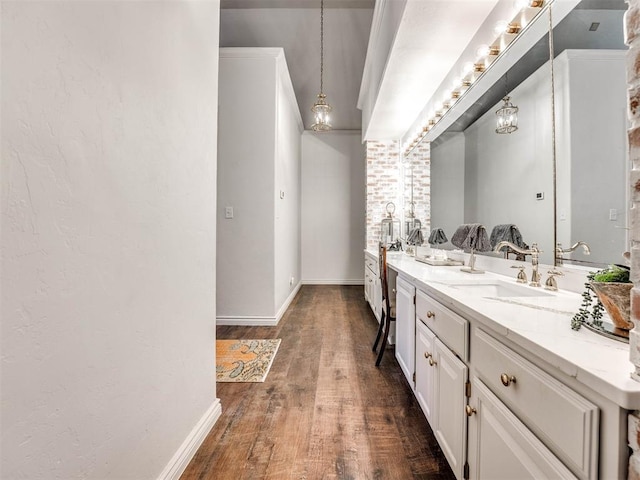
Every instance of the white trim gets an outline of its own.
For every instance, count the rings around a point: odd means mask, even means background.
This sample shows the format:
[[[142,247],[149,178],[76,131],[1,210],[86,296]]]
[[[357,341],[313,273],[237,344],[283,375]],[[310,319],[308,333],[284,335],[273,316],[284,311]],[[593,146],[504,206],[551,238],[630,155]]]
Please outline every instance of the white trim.
[[[326,132],[318,132],[311,130],[304,130],[302,133],[303,136],[313,135],[312,136],[332,136],[355,135],[361,135],[362,129],[333,129]]]
[[[159,476],[157,480],[178,480],[210,431],[221,415],[222,411],[220,400],[217,397],[192,430]]]
[[[216,325],[233,326],[276,326],[278,322],[275,317],[241,316],[218,316],[216,319]]]
[[[375,4],[374,9],[365,61],[359,93],[356,106],[361,110],[363,109],[364,96],[368,94],[370,88],[372,63],[375,55],[375,50],[379,49],[379,44],[378,39],[386,4],[386,0],[378,0]]]
[[[218,316],[216,319],[216,325],[235,326],[276,326],[284,315],[297,294],[301,288],[302,282],[299,282],[285,301],[275,316]]]
[[[277,76],[283,87],[285,93],[286,99],[294,113],[298,127],[300,132],[304,131],[304,126],[300,110],[292,83],[285,56],[284,49],[280,49],[282,54],[276,56],[276,64]]]
[[[306,279],[301,281],[303,285],[364,285],[364,279]]]
[[[298,283],[287,298],[281,307],[276,315],[276,325],[284,315],[292,302],[299,291],[301,287],[302,283],[298,281]]]

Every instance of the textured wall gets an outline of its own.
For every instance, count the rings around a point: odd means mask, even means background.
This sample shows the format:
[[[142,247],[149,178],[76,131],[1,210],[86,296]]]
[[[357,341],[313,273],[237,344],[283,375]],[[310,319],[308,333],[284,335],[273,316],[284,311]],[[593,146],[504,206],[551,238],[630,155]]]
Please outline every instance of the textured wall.
[[[635,324],[634,330],[630,331],[630,358],[635,367],[631,377],[640,382],[640,333],[639,329],[640,319],[640,0],[628,0],[629,8],[625,15],[625,39],[630,48],[627,59],[627,79],[629,91],[629,119],[631,124],[628,134],[631,168],[630,181],[632,206],[629,214],[631,229],[630,233],[631,255],[631,273],[634,284],[631,301],[632,311],[632,318]],[[629,479],[640,480],[640,412],[636,412],[629,415],[629,442],[632,452],[629,463]]]
[[[1,220],[2,263],[1,342],[2,438],[1,479],[156,479],[215,400],[215,246],[218,2],[107,2],[47,1],[43,2],[1,2],[2,121]]]
[[[430,181],[430,144],[427,142],[421,142],[410,154],[404,162],[404,208],[405,218],[409,210],[411,180],[410,170],[408,163],[413,167],[413,193],[415,218],[419,219],[421,222],[425,243],[427,241],[430,230],[431,204]]]
[[[376,250],[380,239],[380,225],[382,220],[386,215],[386,203],[393,202],[396,207],[394,217],[403,220],[404,216],[409,209],[410,189],[410,176],[408,162],[412,163],[414,170],[414,197],[416,218],[421,220],[426,242],[429,233],[430,223],[430,145],[425,142],[416,147],[402,165],[400,158],[398,142],[393,141],[385,142],[367,141],[367,199],[366,222],[366,247]]]
[[[386,215],[385,207],[388,202],[393,202],[396,206],[396,216],[400,216],[402,195],[401,186],[401,168],[399,160],[399,146],[397,141],[383,142],[367,141],[367,185],[366,232],[366,247],[376,250],[380,239],[380,223]]]

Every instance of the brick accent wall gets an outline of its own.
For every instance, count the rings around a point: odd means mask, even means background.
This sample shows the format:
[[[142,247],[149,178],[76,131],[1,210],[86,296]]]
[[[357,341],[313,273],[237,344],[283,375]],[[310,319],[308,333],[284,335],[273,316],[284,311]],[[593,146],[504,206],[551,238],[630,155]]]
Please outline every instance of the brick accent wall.
[[[629,7],[625,15],[625,40],[629,48],[627,56],[627,75],[629,106],[628,114],[630,123],[630,128],[628,132],[629,156],[631,162],[630,183],[630,196],[632,204],[629,215],[630,225],[631,263],[631,275],[634,286],[631,296],[632,317],[635,327],[630,333],[630,359],[634,366],[631,377],[640,382],[640,331],[638,326],[640,322],[640,0],[628,0]],[[640,412],[636,411],[630,414],[628,418],[628,439],[632,452],[629,462],[628,479],[640,480]]]
[[[399,144],[395,141],[384,142],[374,141],[367,141],[367,199],[366,222],[366,247],[376,250],[380,239],[380,223],[386,215],[386,204],[391,201],[397,206],[395,215],[399,220],[403,220],[403,211],[408,212],[408,202],[410,189],[408,167],[401,164],[399,150]],[[424,234],[428,236],[430,221],[430,149],[429,144],[425,142],[414,149],[409,160],[414,168],[414,197],[416,218],[421,220]]]
[[[423,142],[414,149],[407,160],[413,167],[414,184],[413,193],[415,206],[414,210],[416,219],[421,220],[425,243],[430,232],[430,144],[427,142]],[[405,181],[404,190],[406,199],[410,199],[410,175],[407,171],[405,175]],[[405,212],[409,211],[408,203],[405,207]]]
[[[385,207],[388,202],[393,202],[396,206],[396,214],[400,219],[401,201],[400,178],[401,172],[399,158],[399,145],[397,141],[384,142],[372,141],[367,141],[367,180],[366,235],[367,248],[376,250],[380,239],[380,223],[386,215]]]

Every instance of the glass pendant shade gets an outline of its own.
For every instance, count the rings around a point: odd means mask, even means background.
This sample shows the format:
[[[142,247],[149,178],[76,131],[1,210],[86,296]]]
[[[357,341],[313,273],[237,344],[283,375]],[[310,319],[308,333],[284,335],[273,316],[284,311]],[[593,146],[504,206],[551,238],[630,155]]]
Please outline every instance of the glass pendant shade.
[[[496,133],[501,134],[506,134],[514,132],[518,129],[518,107],[511,104],[509,96],[503,98],[504,103],[501,108],[496,111],[497,121]]]
[[[326,95],[322,93],[317,95],[317,99],[311,109],[314,114],[314,124],[310,127],[315,131],[327,131],[331,130],[331,127],[329,115],[332,109],[330,105],[326,103]]]

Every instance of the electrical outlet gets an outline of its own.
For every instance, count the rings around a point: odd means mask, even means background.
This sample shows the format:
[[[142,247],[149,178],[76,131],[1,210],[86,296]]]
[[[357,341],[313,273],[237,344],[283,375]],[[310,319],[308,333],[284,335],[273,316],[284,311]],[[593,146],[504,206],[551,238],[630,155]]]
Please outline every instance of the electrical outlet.
[[[295,278],[294,280],[294,276],[291,276],[290,278],[289,285],[292,286],[293,286]]]
[[[617,219],[617,209],[610,209],[609,214],[609,220],[612,221],[616,221]]]

